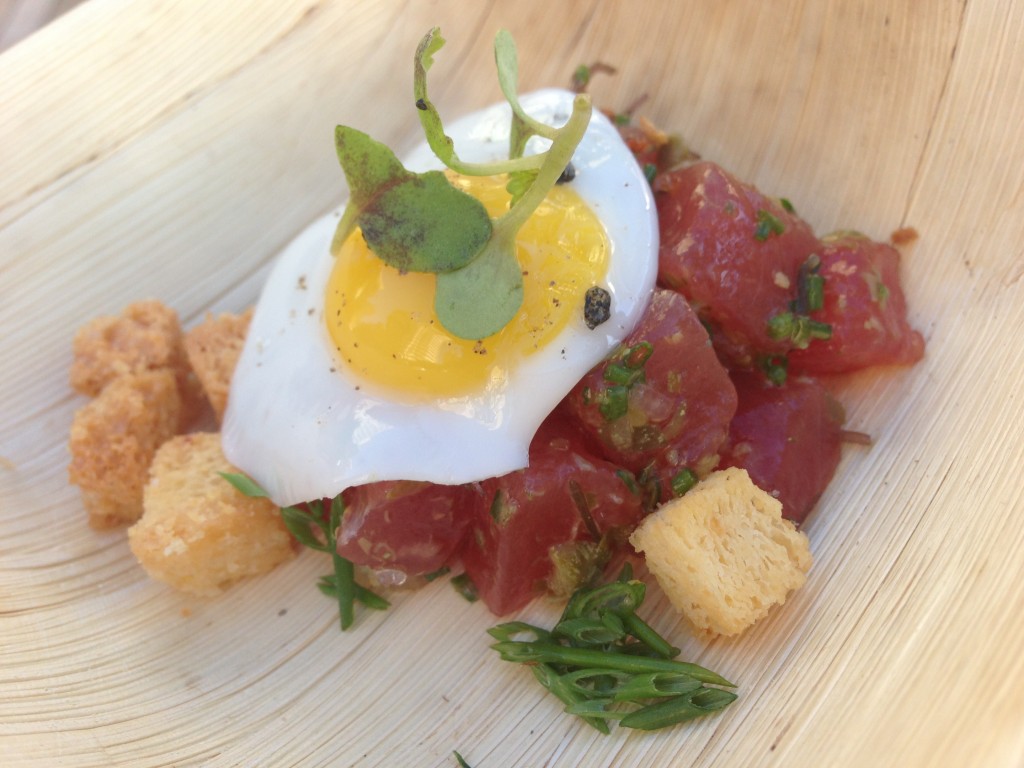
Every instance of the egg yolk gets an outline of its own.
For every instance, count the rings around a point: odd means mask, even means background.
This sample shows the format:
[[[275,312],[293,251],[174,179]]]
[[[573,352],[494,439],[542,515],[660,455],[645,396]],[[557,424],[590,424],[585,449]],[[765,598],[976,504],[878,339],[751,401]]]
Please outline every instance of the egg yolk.
[[[513,320],[496,334],[476,342],[452,336],[440,324],[433,309],[435,276],[427,273],[401,273],[372,254],[358,229],[347,239],[338,253],[327,287],[325,312],[329,333],[340,355],[358,378],[417,399],[449,398],[500,387],[518,360],[552,343],[574,316],[581,323],[585,291],[604,280],[611,248],[600,220],[570,187],[557,185],[518,232],[516,247],[524,283],[524,302]],[[493,219],[507,211],[509,198],[503,177],[453,177],[452,182],[482,202]]]

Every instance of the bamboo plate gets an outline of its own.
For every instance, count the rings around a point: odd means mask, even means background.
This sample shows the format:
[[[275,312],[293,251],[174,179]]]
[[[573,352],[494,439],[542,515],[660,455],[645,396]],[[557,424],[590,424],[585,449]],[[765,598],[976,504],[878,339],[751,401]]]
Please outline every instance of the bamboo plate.
[[[475,766],[1015,766],[1024,763],[1024,526],[1020,522],[1024,287],[1024,6],[1005,0],[881,4],[869,2],[406,2],[92,0],[0,56],[0,404],[0,762],[5,766],[455,766],[454,749]],[[741,699],[722,715],[664,733],[598,733],[560,711],[525,670],[497,662],[484,631],[495,619],[442,584],[400,597],[386,615],[363,615],[354,632],[340,635],[330,605],[312,586],[324,565],[314,553],[207,602],[181,597],[148,580],[133,563],[122,534],[89,530],[75,491],[66,485],[66,433],[79,399],[66,384],[73,330],[84,321],[150,295],[165,299],[189,325],[209,310],[241,309],[255,298],[266,265],[290,237],[344,194],[330,136],[335,123],[350,123],[402,149],[417,138],[411,103],[411,55],[419,36],[436,23],[450,40],[432,71],[433,97],[444,115],[453,116],[498,99],[489,46],[496,28],[507,26],[519,41],[523,88],[565,84],[576,64],[603,60],[619,70],[594,85],[599,103],[621,109],[646,93],[642,112],[769,193],[787,196],[818,231],[854,227],[882,240],[898,227],[915,226],[922,235],[903,260],[913,320],[928,338],[927,360],[915,368],[858,376],[844,390],[851,428],[872,433],[873,448],[847,448],[837,479],[806,526],[817,559],[807,587],[741,640],[704,645],[689,636],[660,594],[652,596],[654,623],[684,647],[684,655],[739,682]],[[546,622],[556,609],[538,603],[523,616]]]

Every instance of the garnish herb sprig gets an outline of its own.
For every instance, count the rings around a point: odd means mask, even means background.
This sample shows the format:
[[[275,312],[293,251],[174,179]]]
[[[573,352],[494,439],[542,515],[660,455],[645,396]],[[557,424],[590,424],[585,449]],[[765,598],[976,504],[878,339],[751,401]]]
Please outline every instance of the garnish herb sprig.
[[[455,187],[439,170],[416,174],[405,169],[390,149],[357,130],[343,126],[336,128],[336,149],[352,195],[339,223],[331,246],[334,254],[358,225],[371,251],[398,270],[434,273],[436,277],[434,309],[442,326],[455,337],[480,340],[501,330],[517,313],[523,302],[522,270],[516,257],[515,236],[563,174],[591,119],[592,105],[588,94],[576,94],[568,121],[556,129],[527,115],[517,98],[518,60],[514,42],[508,31],[500,30],[495,39],[495,60],[501,89],[512,110],[509,159],[485,163],[469,163],[460,158],[427,91],[427,74],[433,64],[433,57],[446,42],[436,27],[421,39],[414,58],[414,103],[429,146],[448,168],[467,177],[509,174],[510,208],[493,221],[479,201]],[[534,135],[550,141],[548,150],[524,157],[526,142]]]
[[[558,623],[550,631],[521,621],[501,624],[488,631],[498,641],[491,646],[505,660],[529,665],[536,679],[565,705],[566,712],[577,715],[600,732],[610,733],[608,722],[616,720],[623,726],[647,731],[670,726],[723,709],[737,698],[732,683],[706,668],[674,659],[680,652],[635,613],[645,597],[645,584],[632,579],[632,572],[627,563],[617,581],[595,588],[578,590],[569,601]]]
[[[281,507],[280,511],[284,524],[297,541],[311,549],[330,554],[334,572],[319,578],[318,587],[323,594],[336,600],[338,604],[341,631],[347,630],[354,623],[354,606],[357,601],[370,609],[383,610],[389,607],[388,601],[356,582],[353,563],[337,553],[337,536],[344,512],[344,502],[340,494],[329,501],[326,511],[322,501],[309,502],[301,506]],[[268,498],[268,494],[254,481],[246,475],[238,473],[221,473],[222,477],[237,490],[247,496],[257,498]]]

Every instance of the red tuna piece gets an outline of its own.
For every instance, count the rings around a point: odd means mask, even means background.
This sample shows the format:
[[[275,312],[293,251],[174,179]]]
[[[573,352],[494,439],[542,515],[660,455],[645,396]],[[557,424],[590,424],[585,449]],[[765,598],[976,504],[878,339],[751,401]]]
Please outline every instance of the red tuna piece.
[[[714,327],[716,348],[731,365],[750,368],[760,356],[782,355],[792,347],[791,340],[775,338],[768,329],[772,317],[788,311],[796,295],[798,269],[820,245],[809,226],[793,212],[790,204],[764,196],[756,188],[740,181],[712,162],[700,162],[658,176],[655,187],[660,226],[659,281],[685,294],[702,318]]]
[[[875,365],[915,363],[924,355],[924,341],[921,334],[911,328],[907,319],[907,304],[899,279],[899,252],[888,244],[876,242],[856,233],[843,233],[824,238],[818,253],[821,262],[816,272],[822,279],[822,308],[809,313],[810,319],[831,325],[831,335],[828,339],[812,340],[806,348],[793,350],[789,356],[791,366],[796,369],[818,373],[845,372]]]
[[[585,447],[582,436],[557,412],[542,424],[530,446],[530,467],[482,482],[486,501],[475,506],[472,526],[462,551],[463,563],[480,596],[492,612],[500,616],[515,611],[550,587],[556,575],[556,561],[564,568],[578,567],[583,578],[587,559],[600,566],[601,538],[609,537],[605,545],[612,546],[625,538],[643,514],[640,499],[627,476],[617,467],[592,455]]]
[[[673,291],[658,288],[640,322],[614,354],[587,374],[568,395],[564,404],[603,457],[638,474],[653,464],[658,470],[703,469],[713,464],[717,449],[724,440],[736,406],[736,392],[710,342],[709,335],[683,296]]]
[[[733,378],[739,399],[737,412],[730,426],[728,442],[722,449],[722,467],[733,466],[746,469],[754,483],[780,500],[783,505],[783,516],[798,523],[803,521],[831,480],[840,459],[844,414],[841,406],[818,381],[811,378],[790,376],[782,387],[771,385],[756,373],[737,373]]]

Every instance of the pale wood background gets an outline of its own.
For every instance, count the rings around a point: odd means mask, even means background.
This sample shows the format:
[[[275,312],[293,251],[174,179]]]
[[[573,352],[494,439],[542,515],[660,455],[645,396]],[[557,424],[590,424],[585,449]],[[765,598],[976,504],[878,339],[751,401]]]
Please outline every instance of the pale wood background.
[[[0,766],[451,766],[457,749],[477,768],[557,766],[969,766],[1011,768],[1024,764],[1024,416],[1019,383],[1024,373],[1024,5],[1008,0],[873,2],[869,0],[653,0],[649,2],[254,0],[239,4],[194,0],[90,0],[0,55],[0,587]],[[741,699],[720,717],[666,733],[600,735],[566,716],[525,671],[496,662],[484,631],[495,620],[438,582],[340,636],[329,605],[312,586],[325,565],[313,554],[211,601],[185,600],[143,577],[120,535],[91,532],[65,475],[67,427],[80,401],[66,385],[70,335],[80,322],[151,294],[169,301],[189,324],[211,309],[237,309],[254,300],[266,266],[286,241],[344,194],[329,137],[336,122],[347,122],[403,148],[417,138],[409,117],[410,55],[420,34],[438,22],[451,42],[436,59],[433,98],[451,116],[497,99],[489,47],[494,29],[507,25],[520,43],[523,88],[564,83],[576,64],[601,58],[621,69],[595,86],[600,101],[621,108],[647,92],[645,110],[657,123],[682,132],[696,149],[793,203],[819,231],[854,226],[880,239],[904,225],[922,232],[903,264],[913,318],[929,340],[927,359],[913,370],[864,375],[844,385],[850,427],[874,435],[872,448],[847,450],[838,477],[806,526],[816,561],[806,588],[741,640],[704,645],[691,637],[655,589],[649,606],[654,623],[696,660],[739,682]],[[523,617],[548,622],[554,610],[537,603]]]

